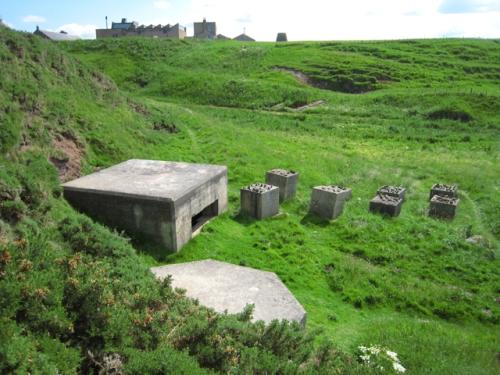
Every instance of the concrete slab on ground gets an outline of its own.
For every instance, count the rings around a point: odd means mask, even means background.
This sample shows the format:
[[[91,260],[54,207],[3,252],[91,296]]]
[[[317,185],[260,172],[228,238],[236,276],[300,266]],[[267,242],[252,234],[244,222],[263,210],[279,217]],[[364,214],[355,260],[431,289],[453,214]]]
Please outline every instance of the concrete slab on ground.
[[[204,260],[181,264],[174,264],[150,269],[157,278],[163,279],[170,275],[172,276],[172,287],[185,289],[188,297],[199,300],[200,304],[213,309],[218,312],[227,312],[233,314],[239,313],[249,304],[255,304],[253,321],[263,321],[269,324],[273,319],[295,321],[305,326],[306,318],[306,313],[304,309],[275,273],[269,272],[213,260]]]

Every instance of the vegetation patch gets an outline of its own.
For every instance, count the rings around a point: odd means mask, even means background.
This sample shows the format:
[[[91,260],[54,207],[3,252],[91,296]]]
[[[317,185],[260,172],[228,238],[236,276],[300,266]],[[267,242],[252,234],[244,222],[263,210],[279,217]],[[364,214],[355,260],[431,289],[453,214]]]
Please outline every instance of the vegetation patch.
[[[207,42],[140,39],[99,40],[57,44],[26,34],[0,30],[0,107],[2,116],[0,170],[0,373],[85,373],[111,370],[129,373],[270,373],[369,374],[381,371],[365,363],[368,355],[385,367],[399,364],[414,374],[489,374],[498,372],[499,317],[498,258],[500,200],[496,190],[500,114],[497,70],[500,48],[498,41],[458,39],[384,42],[268,43]],[[169,254],[138,244],[74,211],[62,198],[58,170],[48,159],[54,156],[66,160],[52,145],[59,135],[82,147],[81,175],[134,158],[228,165],[229,212],[210,222],[179,254]],[[307,329],[277,322],[269,326],[250,323],[251,308],[235,316],[213,313],[151,276],[149,266],[213,258],[277,273],[308,313]],[[253,221],[239,216],[240,187],[262,180],[266,171],[278,167],[301,172],[296,198],[281,205],[281,215],[264,221]],[[332,183],[353,188],[353,196],[338,219],[326,224],[308,215],[311,187]],[[293,76],[272,70],[277,66],[293,67],[307,75],[333,80],[339,73],[356,82],[367,82],[377,89],[358,96],[302,85]],[[454,222],[437,220],[427,217],[429,189],[435,183],[459,184],[461,203]],[[407,198],[399,218],[389,219],[368,213],[368,203],[380,186],[388,184],[407,187]],[[441,108],[463,109],[474,118],[469,122],[432,120],[426,114]],[[322,99],[328,104],[303,113],[262,111],[280,103],[285,108]],[[180,128],[178,133],[154,129],[155,122]],[[486,239],[479,245],[466,240],[476,236]],[[467,50],[466,58],[453,51]]]
[[[445,119],[449,120],[458,121],[466,123],[474,120],[471,114],[464,110],[449,108],[443,108],[441,109],[437,109],[428,113],[427,118],[434,120],[441,120]]]

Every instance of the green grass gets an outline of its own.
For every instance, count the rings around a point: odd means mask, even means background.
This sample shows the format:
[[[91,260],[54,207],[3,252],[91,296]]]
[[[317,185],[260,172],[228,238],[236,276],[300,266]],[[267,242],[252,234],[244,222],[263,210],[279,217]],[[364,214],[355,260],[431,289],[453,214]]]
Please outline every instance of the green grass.
[[[497,40],[434,40],[394,42],[255,44],[129,40],[71,43],[68,50],[95,67],[99,66],[122,87],[151,105],[166,109],[181,132],[168,144],[132,156],[224,164],[229,167],[230,212],[210,224],[178,254],[169,256],[138,246],[149,265],[213,258],[276,272],[307,309],[310,327],[322,327],[326,336],[351,353],[360,344],[383,344],[398,352],[412,373],[492,373],[499,369],[496,358],[499,341],[498,320],[498,248],[500,195],[498,191],[499,119],[498,62],[500,48]],[[259,223],[239,217],[239,187],[263,180],[265,171],[276,167],[291,168],[301,173],[297,199],[283,205],[280,216]],[[327,225],[307,215],[311,187],[329,183],[353,187],[354,196],[339,219]],[[458,183],[461,201],[458,217],[452,222],[427,218],[429,187],[435,182]],[[389,219],[367,213],[368,202],[380,184],[404,185],[409,190],[400,218]],[[272,69],[277,66],[297,69],[316,79],[326,80],[335,91],[306,87],[289,74]],[[348,77],[344,81],[371,85],[372,94],[346,94],[334,84],[340,74]],[[285,109],[297,102],[307,102],[323,98],[327,105],[299,113]],[[480,234],[490,241],[487,247],[477,247],[464,242],[472,234]],[[274,112],[270,107],[283,102],[285,108]]]
[[[398,353],[403,364],[411,374],[492,374],[499,371],[498,349],[500,345],[498,249],[500,234],[499,154],[500,137],[499,40],[428,40],[383,42],[292,43],[277,45],[270,43],[203,42],[129,39],[70,43],[59,46],[84,62],[84,76],[85,82],[59,83],[43,100],[33,94],[35,103],[45,103],[41,115],[33,116],[40,126],[28,126],[29,117],[8,135],[11,149],[25,136],[49,155],[52,135],[69,128],[85,146],[85,173],[132,157],[223,164],[229,167],[229,211],[212,222],[178,254],[170,254],[134,242],[141,267],[210,258],[276,272],[308,311],[308,331],[319,327],[323,332],[315,337],[318,347],[325,337],[351,356],[359,345],[383,345]],[[275,167],[295,169],[301,173],[297,199],[282,205],[280,216],[259,222],[239,216],[239,188],[263,180],[266,171]],[[340,218],[327,224],[307,215],[311,187],[322,184],[341,184],[353,188],[353,197]],[[429,188],[436,182],[459,184],[461,204],[455,221],[438,220],[427,217]],[[404,185],[409,191],[400,217],[391,219],[368,213],[368,203],[379,186],[387,184]],[[289,73],[277,71],[276,66],[299,70],[329,90],[305,86]],[[5,207],[6,215],[34,215],[29,207]],[[292,107],[322,99],[326,104],[299,113]],[[55,214],[61,221],[71,210],[58,197]],[[464,241],[472,234],[482,235],[487,243],[478,247]],[[153,130],[156,122],[175,126],[177,133]],[[113,89],[86,92],[102,80]],[[118,85],[93,77],[98,69]],[[16,108],[10,121],[30,110]],[[142,361],[130,354],[130,369]],[[162,357],[159,351],[147,355],[151,358]],[[341,364],[338,371],[349,372]]]

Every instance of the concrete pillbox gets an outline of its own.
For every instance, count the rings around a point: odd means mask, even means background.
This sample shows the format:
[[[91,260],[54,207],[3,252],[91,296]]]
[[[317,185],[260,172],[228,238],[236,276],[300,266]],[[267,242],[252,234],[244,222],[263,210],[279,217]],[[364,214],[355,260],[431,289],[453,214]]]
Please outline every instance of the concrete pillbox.
[[[456,185],[436,184],[434,185],[433,185],[431,189],[429,198],[430,200],[436,195],[446,197],[450,197],[457,198],[458,196],[458,189]]]
[[[282,202],[295,197],[299,175],[299,173],[292,171],[281,169],[274,169],[266,172],[266,182],[267,184],[279,187],[280,202]]]
[[[96,220],[113,228],[126,231],[129,235],[142,241],[153,242],[173,251],[178,251],[197,233],[201,226],[211,218],[224,212],[227,207],[227,170],[225,166],[149,160],[130,160],[122,163],[67,183],[63,185],[64,196],[73,206]]]
[[[369,210],[374,213],[380,213],[386,215],[395,217],[400,214],[403,201],[401,198],[383,194],[377,194],[377,196],[370,201]]]
[[[442,218],[453,219],[455,216],[458,205],[460,201],[459,198],[434,195],[430,202],[429,216]]]
[[[352,193],[351,189],[338,186],[330,186],[318,186],[313,188],[311,197],[310,208],[310,213],[314,214],[326,220],[331,220],[337,218],[343,211],[344,202],[352,197]]]
[[[387,185],[380,187],[377,192],[377,194],[380,194],[387,195],[399,198],[403,200],[405,199],[405,195],[406,189],[400,186],[390,186]]]
[[[241,207],[241,211],[246,214],[259,220],[274,216],[279,213],[279,187],[261,183],[258,183],[245,187],[240,190]]]

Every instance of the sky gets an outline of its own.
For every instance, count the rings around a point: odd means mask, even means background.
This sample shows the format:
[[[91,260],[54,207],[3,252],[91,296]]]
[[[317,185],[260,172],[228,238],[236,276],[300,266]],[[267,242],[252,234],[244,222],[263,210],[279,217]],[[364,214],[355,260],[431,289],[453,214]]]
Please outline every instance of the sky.
[[[34,31],[37,25],[44,30],[57,31],[64,30],[69,33],[84,38],[95,38],[95,28],[105,28],[105,16],[111,21],[119,22],[123,17],[144,24],[180,24],[187,27],[188,35],[193,35],[193,22],[200,21],[205,17],[210,21],[217,21],[217,32],[232,38],[244,32],[259,41],[273,41],[278,32],[286,32],[289,40],[361,40],[454,37],[500,38],[500,0],[277,0],[88,0],[82,1],[64,0],[0,0],[0,18],[12,28],[27,31]]]

